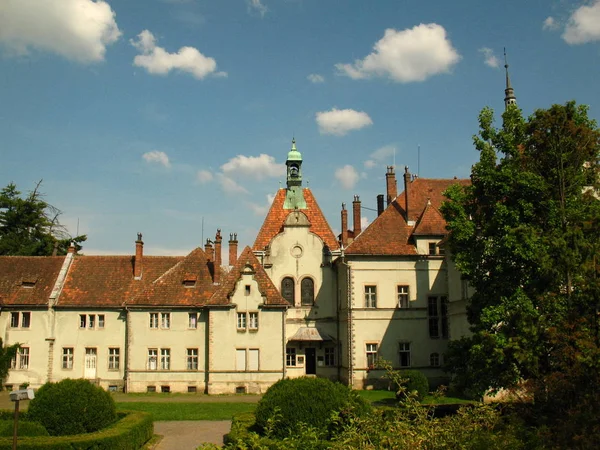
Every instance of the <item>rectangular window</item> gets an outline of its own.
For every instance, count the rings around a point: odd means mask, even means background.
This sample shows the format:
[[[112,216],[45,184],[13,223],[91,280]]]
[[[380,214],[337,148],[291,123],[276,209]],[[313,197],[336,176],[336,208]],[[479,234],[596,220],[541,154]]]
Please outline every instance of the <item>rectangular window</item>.
[[[188,348],[187,351],[187,370],[198,370],[198,349],[196,348]]]
[[[19,312],[11,312],[11,328],[18,328],[19,326]]]
[[[432,242],[431,241],[428,245],[429,255],[436,255],[436,243]]]
[[[249,315],[249,329],[252,330],[257,330],[258,328],[258,312],[250,312]]]
[[[448,338],[449,336],[448,310],[448,301],[447,297],[443,296],[440,299],[441,322],[441,328],[442,338]]]
[[[191,329],[197,329],[198,321],[198,313],[194,312],[190,313],[188,313],[188,328]]]
[[[95,326],[95,315],[89,315],[88,318],[88,327],[89,329],[93,329]]]
[[[244,349],[236,349],[236,370],[239,371],[245,371],[246,369],[246,350]]]
[[[440,365],[440,358],[439,353],[431,353],[430,356],[430,366],[435,367],[439,367]]]
[[[160,366],[161,370],[170,370],[170,349],[161,349],[161,357]]]
[[[109,360],[108,369],[111,370],[119,370],[120,366],[120,348],[109,348]]]
[[[148,370],[157,370],[158,353],[158,349],[149,349],[148,352]]]
[[[98,314],[98,328],[104,328],[105,324],[105,316],[104,314],[100,314],[99,316]]]
[[[73,369],[73,365],[74,349],[72,348],[63,348],[62,363],[62,368],[65,369],[69,369],[67,370]]]
[[[259,369],[259,349],[249,349],[248,352],[248,370],[251,371],[258,371]]]
[[[28,328],[30,327],[31,317],[31,313],[29,312],[23,312],[22,315],[22,320],[21,324],[22,328]]]
[[[29,365],[30,355],[29,348],[27,347],[21,347],[18,351],[18,366],[17,364],[18,369],[24,370],[28,369]]]
[[[324,360],[325,366],[335,366],[335,348],[328,347],[324,349]]]
[[[161,313],[161,328],[164,329],[169,329],[170,327],[170,313]]]
[[[367,367],[370,369],[374,368],[377,362],[377,358],[378,344],[376,343],[367,343],[366,346],[366,351]]]
[[[411,356],[410,343],[408,342],[400,342],[399,345],[399,363],[400,367],[406,368],[411,366]]]
[[[249,296],[251,292],[251,286],[249,285],[245,285],[245,296]]]
[[[468,293],[468,281],[465,279],[461,279],[461,298],[463,299],[467,299],[469,298]]]
[[[237,313],[237,329],[240,330],[245,330],[246,328],[246,314],[245,312],[243,313]]]
[[[80,314],[80,323],[79,327],[82,328],[86,328],[87,320],[87,315],[83,314]]]
[[[409,286],[403,285],[399,285],[398,287],[397,285],[398,307],[401,308],[408,308],[409,306]]]
[[[286,366],[290,367],[294,367],[297,365],[296,348],[292,348],[288,347],[286,349]]]
[[[368,308],[376,308],[377,306],[377,299],[376,286],[372,285],[367,285],[369,286],[365,286],[365,307]]]
[[[149,313],[149,325],[151,329],[157,329],[158,327],[158,313],[151,313],[153,312]]]
[[[428,297],[428,312],[429,334],[430,338],[440,338],[439,331],[439,326],[438,303],[438,297]]]

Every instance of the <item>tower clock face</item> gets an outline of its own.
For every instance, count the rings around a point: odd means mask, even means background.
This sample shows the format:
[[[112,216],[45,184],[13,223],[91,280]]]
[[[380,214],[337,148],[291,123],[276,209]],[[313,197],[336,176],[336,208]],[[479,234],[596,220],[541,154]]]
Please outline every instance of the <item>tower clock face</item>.
[[[293,177],[298,177],[299,173],[299,169],[297,166],[293,165],[290,168],[290,176]]]

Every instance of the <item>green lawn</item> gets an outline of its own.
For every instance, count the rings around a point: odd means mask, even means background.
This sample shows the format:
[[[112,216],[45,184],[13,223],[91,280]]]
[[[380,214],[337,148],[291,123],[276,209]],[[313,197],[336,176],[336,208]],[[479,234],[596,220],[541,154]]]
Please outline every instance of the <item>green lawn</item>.
[[[155,421],[203,420],[230,420],[232,416],[241,413],[254,411],[256,404],[250,403],[188,403],[176,402],[170,403],[162,402],[158,403],[146,402],[118,402],[116,405],[118,410],[129,410],[142,411],[150,413]]]
[[[375,406],[387,405],[390,406],[396,404],[395,395],[394,391],[380,390],[364,390],[362,391],[357,391],[361,397],[371,402]],[[472,401],[454,397],[436,397],[429,395],[423,399],[421,403],[425,405],[452,404],[469,404],[474,402]]]

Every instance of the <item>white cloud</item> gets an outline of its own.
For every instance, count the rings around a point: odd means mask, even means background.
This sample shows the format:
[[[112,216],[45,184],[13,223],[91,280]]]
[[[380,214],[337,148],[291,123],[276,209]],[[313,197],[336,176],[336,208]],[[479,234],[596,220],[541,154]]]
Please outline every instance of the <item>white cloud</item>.
[[[156,39],[152,33],[148,30],[143,30],[138,36],[138,40],[130,40],[130,43],[142,53],[134,57],[134,65],[145,68],[150,74],[166,75],[172,70],[178,70],[182,72],[186,72],[198,79],[202,79],[209,75],[220,76],[227,76],[226,72],[216,72],[217,66],[215,59],[205,56],[193,47],[182,47],[175,53],[168,53],[164,48],[156,46]]]
[[[367,113],[350,109],[339,110],[334,107],[331,111],[316,112],[316,120],[321,134],[331,134],[339,136],[342,136],[353,130],[357,130],[373,124],[373,122]]]
[[[548,30],[552,31],[557,30],[560,26],[555,19],[551,16],[549,16],[544,20],[542,28],[544,30]]]
[[[262,5],[261,0],[247,0],[248,8],[249,12],[257,12],[262,18],[268,12],[268,8],[263,4]]]
[[[361,230],[365,230],[368,226],[370,222],[369,221],[367,217],[363,216],[361,216]]]
[[[325,81],[325,80],[323,76],[318,74],[309,74],[307,77],[308,80],[315,84],[322,83]]]
[[[199,170],[197,173],[196,177],[198,182],[202,184],[206,184],[214,179],[214,177],[213,173],[207,170]]]
[[[335,170],[334,176],[336,179],[344,189],[352,189],[355,185],[360,177],[358,173],[354,167],[350,165],[346,165],[342,167]]]
[[[265,216],[268,211],[276,195],[272,194],[267,194],[266,197],[266,204],[261,205],[255,204],[257,203],[248,202],[247,204],[254,213],[255,215],[260,216]]]
[[[274,157],[266,154],[261,154],[258,156],[250,156],[238,155],[220,167],[224,174],[236,176],[241,175],[258,180],[262,180],[266,178],[275,178],[285,174],[285,165],[276,163]]]
[[[165,152],[155,150],[155,151],[146,152],[142,156],[145,161],[149,163],[156,163],[164,166],[165,167],[170,167],[170,162],[168,156]]]
[[[572,45],[577,44],[581,44],[590,42],[600,40],[600,0],[596,0],[590,5],[583,5],[575,10],[569,19],[562,37],[567,43]]]
[[[396,151],[396,147],[392,145],[386,145],[376,150],[369,155],[369,159],[364,162],[365,168],[370,169],[382,164],[385,163],[389,166],[393,161],[393,157]]]
[[[336,67],[339,72],[354,79],[362,79],[376,76],[387,77],[395,81],[403,83],[422,81],[434,75],[448,72],[460,60],[460,56],[446,35],[446,30],[438,24],[432,23],[418,25],[410,29],[399,31],[392,29],[386,29],[384,37],[373,45],[374,51],[361,60],[357,60],[352,64],[337,64]]]
[[[500,63],[499,59],[495,56],[493,50],[487,47],[483,47],[478,50],[478,51],[483,54],[484,58],[484,63],[488,66],[494,68],[498,68],[500,64]]]
[[[86,63],[103,61],[107,46],[117,41],[121,33],[115,20],[115,13],[106,1],[76,0],[38,0],[34,2],[21,0],[8,1],[4,0],[0,5],[0,44],[13,54],[26,54],[32,49],[54,53],[70,60]]]
[[[223,191],[229,194],[248,194],[249,192],[243,187],[238,184],[232,179],[223,174],[219,174],[218,177],[219,184],[220,184]]]

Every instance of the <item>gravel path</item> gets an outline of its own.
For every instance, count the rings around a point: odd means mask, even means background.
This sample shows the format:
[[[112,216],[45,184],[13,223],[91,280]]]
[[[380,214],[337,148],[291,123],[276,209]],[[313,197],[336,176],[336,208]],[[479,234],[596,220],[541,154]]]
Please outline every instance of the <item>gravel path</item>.
[[[164,436],[155,448],[155,450],[195,450],[202,443],[213,443],[219,445],[223,445],[223,436],[230,431],[231,421],[156,421],[154,424],[154,433]]]

